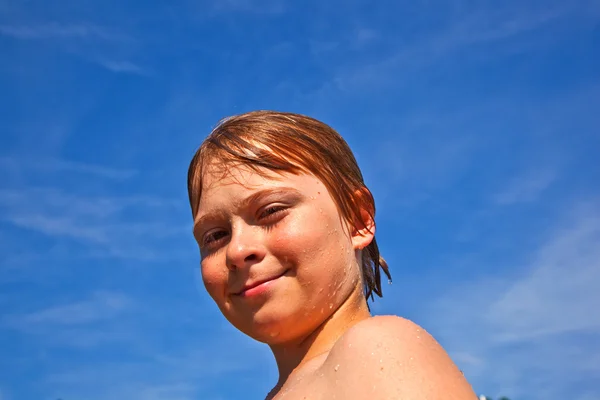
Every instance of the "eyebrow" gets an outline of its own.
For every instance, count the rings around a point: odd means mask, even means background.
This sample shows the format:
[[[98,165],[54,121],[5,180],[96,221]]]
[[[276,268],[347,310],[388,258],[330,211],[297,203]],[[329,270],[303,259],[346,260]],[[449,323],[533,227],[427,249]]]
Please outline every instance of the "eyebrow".
[[[300,192],[296,188],[290,187],[279,187],[275,188],[264,189],[256,192],[241,200],[234,205],[239,209],[245,208],[263,198],[271,195],[284,193],[287,194],[291,193],[291,194],[299,196]],[[218,211],[210,212],[202,216],[194,221],[193,232],[196,237],[201,227],[211,220],[215,219],[225,214],[223,211],[219,210]]]

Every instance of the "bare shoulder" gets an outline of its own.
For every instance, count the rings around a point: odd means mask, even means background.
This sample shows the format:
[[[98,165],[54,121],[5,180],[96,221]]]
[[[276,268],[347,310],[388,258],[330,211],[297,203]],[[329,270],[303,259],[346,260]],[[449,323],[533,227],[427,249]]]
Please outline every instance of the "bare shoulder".
[[[409,320],[394,316],[377,316],[360,322],[347,331],[338,341],[331,351],[322,368],[330,381],[335,383],[333,390],[343,398],[349,399],[358,398],[389,399],[439,399],[474,400],[476,396],[462,374],[437,341],[422,328]]]

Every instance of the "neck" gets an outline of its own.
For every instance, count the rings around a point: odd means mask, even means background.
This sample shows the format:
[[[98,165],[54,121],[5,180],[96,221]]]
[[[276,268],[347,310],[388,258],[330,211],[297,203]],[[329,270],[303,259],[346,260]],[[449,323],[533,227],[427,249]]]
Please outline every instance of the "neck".
[[[276,387],[281,387],[292,373],[310,361],[320,356],[328,353],[340,337],[352,326],[361,321],[370,317],[370,313],[361,286],[358,290],[354,290],[336,311],[312,331],[303,337],[288,343],[282,343],[270,346],[275,358],[279,372],[279,380]]]

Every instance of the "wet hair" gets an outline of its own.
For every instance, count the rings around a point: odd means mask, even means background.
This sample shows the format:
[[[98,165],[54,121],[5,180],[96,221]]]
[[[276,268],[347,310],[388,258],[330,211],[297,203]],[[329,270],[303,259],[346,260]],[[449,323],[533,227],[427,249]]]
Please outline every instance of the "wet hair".
[[[188,172],[188,193],[193,216],[197,215],[202,189],[203,173],[211,162],[219,162],[245,165],[260,174],[262,168],[276,172],[287,172],[295,174],[309,173],[320,179],[327,188],[343,218],[356,229],[366,228],[361,217],[361,209],[366,210],[374,221],[375,211],[374,198],[366,186],[361,172],[349,146],[339,133],[326,124],[311,117],[292,113],[272,111],[254,111],[222,119],[201,145],[191,161]],[[382,298],[381,277],[381,269],[390,281],[391,277],[386,261],[381,257],[375,238],[362,252],[362,276],[365,298],[374,300],[373,293]]]

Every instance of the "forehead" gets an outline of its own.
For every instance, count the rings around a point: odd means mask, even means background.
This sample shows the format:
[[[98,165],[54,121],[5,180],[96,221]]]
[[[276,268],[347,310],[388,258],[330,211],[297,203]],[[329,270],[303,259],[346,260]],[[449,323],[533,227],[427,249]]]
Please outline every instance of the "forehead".
[[[202,183],[201,192],[203,196],[209,192],[233,186],[245,188],[249,190],[259,187],[268,183],[276,184],[277,182],[281,182],[294,176],[293,174],[282,172],[275,172],[263,167],[253,166],[237,162],[221,162],[212,160],[205,168],[202,174]]]
[[[237,206],[246,202],[247,198],[260,192],[287,190],[291,190],[312,197],[322,192],[327,192],[326,188],[319,178],[312,174],[303,172],[295,173],[284,171],[273,171],[263,167],[249,166],[241,163],[224,165],[220,163],[213,163],[203,171],[198,211],[200,215],[204,211],[211,210],[229,204]]]

